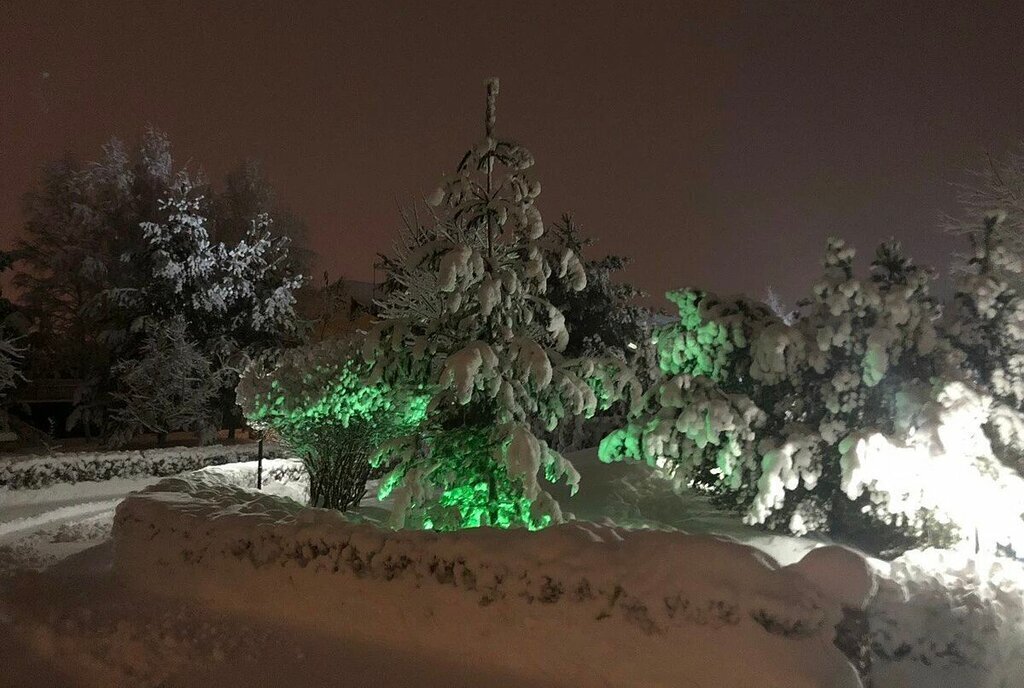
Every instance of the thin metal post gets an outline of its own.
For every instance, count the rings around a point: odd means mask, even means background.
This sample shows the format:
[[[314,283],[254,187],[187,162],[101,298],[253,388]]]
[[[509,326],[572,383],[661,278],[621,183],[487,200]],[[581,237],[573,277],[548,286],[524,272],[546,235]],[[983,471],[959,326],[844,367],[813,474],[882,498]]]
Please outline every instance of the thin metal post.
[[[263,443],[264,441],[261,433],[258,443],[257,462],[257,489],[262,490],[262,473],[263,451]]]

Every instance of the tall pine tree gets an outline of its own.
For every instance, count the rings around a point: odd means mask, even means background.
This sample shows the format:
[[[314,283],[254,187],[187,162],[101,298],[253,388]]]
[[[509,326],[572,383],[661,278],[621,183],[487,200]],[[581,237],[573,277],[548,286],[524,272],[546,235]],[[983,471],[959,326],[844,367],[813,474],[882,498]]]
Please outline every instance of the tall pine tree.
[[[418,388],[430,397],[426,419],[417,432],[395,440],[382,451],[382,460],[397,462],[382,484],[382,496],[394,496],[394,524],[446,528],[482,525],[539,527],[563,518],[560,507],[542,485],[542,480],[564,480],[575,489],[579,476],[571,464],[532,432],[532,424],[539,420],[550,430],[569,414],[589,415],[620,392],[631,376],[621,360],[601,365],[592,360],[564,358],[569,337],[564,316],[546,297],[550,278],[555,275],[576,291],[586,286],[585,270],[576,254],[568,248],[551,261],[540,242],[546,229],[536,204],[541,185],[527,176],[535,160],[526,148],[494,134],[497,79],[488,82],[484,139],[464,155],[455,172],[429,197],[430,219],[426,223],[409,222],[389,263],[389,291],[382,304],[383,321],[368,334],[363,353],[372,366],[371,381]]]

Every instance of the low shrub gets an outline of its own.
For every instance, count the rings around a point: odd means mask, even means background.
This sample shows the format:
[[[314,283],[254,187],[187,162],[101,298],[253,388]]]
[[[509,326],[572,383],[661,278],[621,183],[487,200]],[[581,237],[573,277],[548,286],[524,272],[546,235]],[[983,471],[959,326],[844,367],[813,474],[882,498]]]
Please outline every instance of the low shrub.
[[[243,374],[238,389],[238,399],[252,427],[271,431],[297,453],[306,466],[310,479],[310,503],[315,506],[344,510],[358,503],[365,493],[367,480],[380,475],[385,467],[375,468],[370,460],[380,446],[392,438],[407,433],[423,419],[426,397],[394,391],[384,384],[363,384],[368,366],[361,358],[356,340],[347,337],[289,350],[276,362],[257,361]]]

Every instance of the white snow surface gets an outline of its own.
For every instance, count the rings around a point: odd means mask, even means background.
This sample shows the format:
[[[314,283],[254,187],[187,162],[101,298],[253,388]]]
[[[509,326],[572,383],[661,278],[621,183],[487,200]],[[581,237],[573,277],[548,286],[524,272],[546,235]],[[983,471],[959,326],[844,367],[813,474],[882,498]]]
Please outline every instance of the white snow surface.
[[[881,585],[868,606],[871,639],[875,650],[873,677],[876,685],[884,688],[944,686],[998,688],[1013,688],[1024,685],[1024,565],[1013,560],[982,555],[976,558],[969,552],[929,549],[908,552],[890,564],[877,561],[871,562]]]
[[[451,533],[385,530],[383,505],[370,498],[350,515],[302,507],[308,489],[299,461],[269,460],[264,463],[264,493],[255,492],[254,463],[210,467],[178,478],[117,480],[0,493],[0,686],[232,686],[351,685],[428,686],[860,686],[832,639],[842,606],[864,609],[866,638],[872,646],[869,680],[874,688],[1012,688],[1024,673],[1024,567],[1010,560],[948,551],[910,552],[890,564],[866,558],[850,550],[803,538],[772,535],[738,524],[693,495],[677,494],[638,465],[601,464],[590,450],[572,455],[585,488],[575,496],[557,495],[568,513],[605,524],[579,521],[535,533],[481,529]],[[142,489],[119,506],[115,542],[110,542],[113,504],[130,490]],[[12,569],[47,570],[11,576]]]
[[[755,548],[709,536],[651,530],[632,531],[583,521],[534,532],[481,529],[448,533],[385,530],[372,524],[352,522],[336,512],[302,507],[293,501],[238,488],[217,471],[207,470],[165,480],[125,499],[118,508],[114,526],[115,570],[131,587],[145,594],[175,592],[226,613],[242,613],[260,598],[263,614],[299,629],[430,656],[471,667],[522,676],[527,685],[609,686],[860,686],[856,673],[831,640],[841,618],[840,599],[813,581],[823,571],[782,566]],[[829,579],[849,581],[839,598],[874,588],[863,564],[826,572]]]
[[[58,483],[35,489],[0,489],[0,576],[22,569],[43,569],[71,555],[109,539],[116,505],[129,493],[157,483],[159,477],[136,477],[69,483]],[[306,502],[308,495],[308,480],[300,464],[290,460],[268,459],[263,464],[264,491]],[[226,464],[215,467],[218,472],[240,486],[256,486],[256,462]],[[110,453],[81,456],[51,457],[44,466],[63,459],[66,464],[79,465],[95,456],[110,458]],[[223,452],[207,449],[204,454],[223,457]],[[164,462],[168,453],[165,449],[158,454]],[[170,464],[160,463],[165,469]]]

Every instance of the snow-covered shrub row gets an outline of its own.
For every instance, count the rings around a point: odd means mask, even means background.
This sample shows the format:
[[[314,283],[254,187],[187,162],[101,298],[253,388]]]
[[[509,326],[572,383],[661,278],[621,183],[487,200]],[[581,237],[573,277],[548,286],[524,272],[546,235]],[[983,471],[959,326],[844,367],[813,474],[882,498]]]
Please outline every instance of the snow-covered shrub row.
[[[707,536],[692,536],[676,531],[630,531],[583,522],[555,526],[538,532],[481,528],[448,533],[419,530],[392,531],[346,519],[340,512],[307,508],[233,485],[229,477],[206,471],[167,479],[127,498],[118,506],[114,528],[116,567],[129,583],[144,589],[198,597],[206,604],[250,611],[256,599],[262,611],[294,624],[364,642],[383,642],[396,653],[410,649],[483,667],[498,666],[561,685],[675,685],[683,678],[702,685],[757,686],[860,686],[851,665],[831,642],[844,616],[841,606],[863,607],[875,584],[862,558],[839,548],[824,548],[795,565],[783,568],[748,546]]]
[[[294,458],[270,458],[262,461],[261,485],[260,492],[281,497],[286,497],[303,505],[310,504],[310,479],[304,462]],[[256,473],[258,463],[251,461],[209,465],[195,471],[211,480],[222,481],[235,486],[252,489],[257,485]]]
[[[1024,564],[1004,558],[976,557],[968,552],[930,549],[909,551],[891,563],[875,562],[879,576],[879,589],[867,607],[873,684],[879,688],[913,686],[1006,687],[1019,685],[1024,672]]]
[[[39,458],[11,457],[0,465],[0,489],[36,489],[59,483],[71,483],[148,476],[160,477],[174,475],[206,466],[256,460],[256,444],[225,446],[221,445],[104,452],[81,452],[51,455]],[[284,455],[278,446],[267,444],[263,452],[267,459]]]
[[[746,521],[800,534],[821,530],[852,540],[873,552],[898,551],[920,542],[944,545],[966,540],[993,550],[1000,545],[1024,553],[1024,479],[998,461],[984,430],[995,410],[991,396],[963,376],[954,345],[935,330],[941,312],[928,292],[929,272],[913,265],[892,242],[877,251],[868,281],[853,276],[853,251],[840,240],[829,241],[824,273],[794,324],[788,324],[762,304],[686,290],[670,296],[680,308],[680,321],[657,333],[660,362],[665,378],[649,390],[627,425],[602,441],[603,460],[641,459],[666,471],[677,481],[709,492],[742,512]]]

